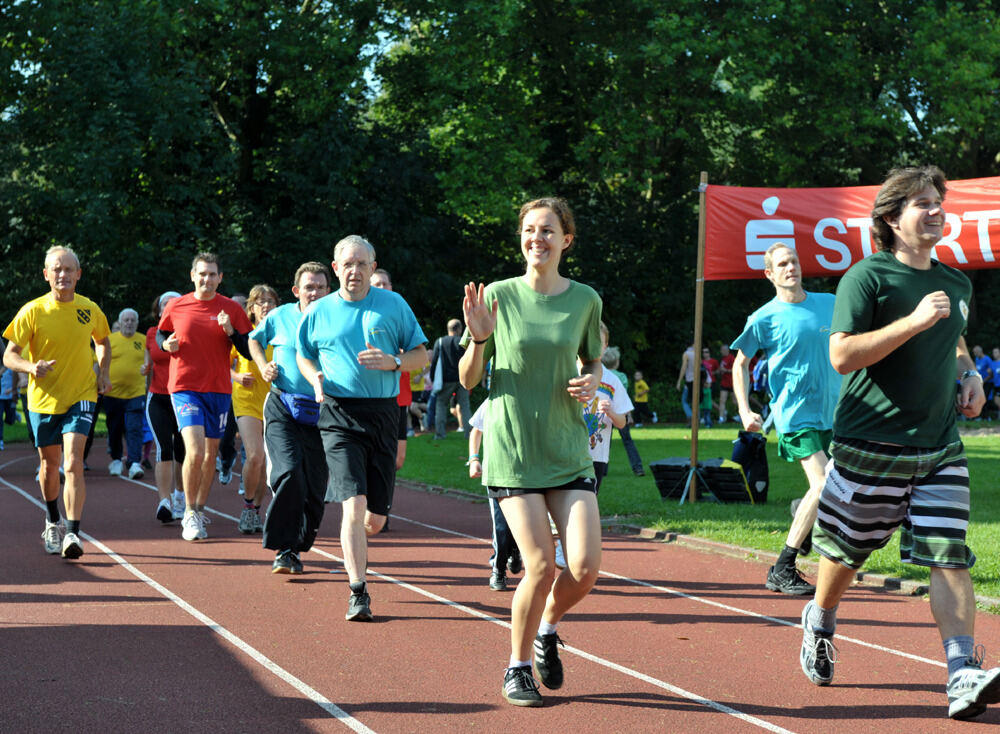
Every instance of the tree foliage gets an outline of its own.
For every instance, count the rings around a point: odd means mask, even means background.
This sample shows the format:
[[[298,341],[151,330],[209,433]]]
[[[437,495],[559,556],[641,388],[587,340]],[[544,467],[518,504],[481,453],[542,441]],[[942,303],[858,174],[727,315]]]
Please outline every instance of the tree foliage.
[[[143,306],[165,288],[185,289],[189,259],[200,248],[221,253],[229,292],[263,281],[285,290],[294,268],[305,259],[329,260],[334,241],[351,232],[367,235],[430,334],[459,312],[461,283],[515,275],[522,267],[514,229],[517,206],[531,196],[566,196],[577,213],[579,237],[566,271],[601,291],[613,341],[625,347],[625,365],[671,381],[693,327],[698,174],[706,170],[712,183],[776,186],[875,184],[892,165],[935,161],[953,178],[996,175],[1000,150],[1000,37],[996,4],[984,2],[758,0],[742,3],[702,0],[596,2],[592,0],[411,0],[405,3],[370,0],[204,0],[200,2],[0,0],[0,217],[0,246],[7,272],[0,310],[7,315],[40,290],[41,253],[51,244],[70,244],[85,258],[84,293],[97,296],[110,314],[127,305]],[[713,345],[733,338],[751,307],[771,296],[766,283],[708,283],[704,334]],[[996,338],[999,322],[982,313],[973,326]],[[975,274],[979,293],[993,288],[993,272]]]

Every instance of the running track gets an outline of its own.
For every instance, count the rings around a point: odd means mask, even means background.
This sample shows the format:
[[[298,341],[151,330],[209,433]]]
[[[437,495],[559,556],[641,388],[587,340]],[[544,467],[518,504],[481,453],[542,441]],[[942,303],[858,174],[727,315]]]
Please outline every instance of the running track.
[[[1000,723],[1000,705],[972,723],[947,720],[941,647],[926,601],[860,587],[850,590],[840,615],[838,676],[832,688],[815,688],[797,668],[802,601],[767,592],[761,584],[767,566],[681,546],[607,535],[601,581],[561,626],[567,682],[560,691],[546,691],[541,709],[519,709],[505,704],[498,691],[509,650],[509,595],[487,589],[489,515],[483,504],[398,487],[391,532],[371,540],[370,579],[375,624],[345,623],[347,591],[336,537],[340,511],[330,505],[316,549],[303,557],[307,573],[289,577],[269,573],[273,554],[236,530],[237,484],[213,488],[208,541],[184,543],[177,523],[162,527],[153,517],[156,502],[150,479],[136,482],[106,476],[101,442],[94,449],[83,528],[86,554],[76,563],[43,553],[39,536],[43,525],[32,452],[21,444],[0,454],[3,570],[0,574],[0,647],[3,657],[0,732],[324,732],[529,731],[552,732],[896,732],[969,731]],[[1000,653],[1000,619],[980,614],[976,634],[997,664]]]

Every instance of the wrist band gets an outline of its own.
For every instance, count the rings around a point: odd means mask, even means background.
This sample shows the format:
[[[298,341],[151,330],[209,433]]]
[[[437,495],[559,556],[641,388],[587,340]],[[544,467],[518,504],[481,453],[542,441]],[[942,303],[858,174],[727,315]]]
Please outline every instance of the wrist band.
[[[486,338],[482,340],[476,340],[474,339],[472,340],[474,344],[479,345],[486,343],[488,341],[489,337]]]
[[[474,459],[480,459],[479,454],[472,454],[468,457],[470,461]]]

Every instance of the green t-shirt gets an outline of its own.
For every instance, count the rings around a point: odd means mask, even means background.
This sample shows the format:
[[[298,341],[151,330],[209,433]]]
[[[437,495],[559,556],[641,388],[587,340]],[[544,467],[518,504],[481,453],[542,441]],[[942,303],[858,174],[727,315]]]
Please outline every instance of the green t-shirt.
[[[567,394],[568,381],[577,375],[576,356],[586,361],[597,360],[601,353],[600,323],[603,303],[591,287],[571,281],[567,290],[555,297],[537,293],[519,277],[489,284],[485,292],[486,303],[498,302],[497,326],[485,345],[484,362],[493,359],[492,377],[484,427],[484,450],[489,459],[483,478],[484,485],[500,487],[543,488],[559,486],[582,476],[595,477],[588,449],[588,431],[583,419],[581,404]]]
[[[937,291],[945,291],[951,299],[950,316],[911,338],[879,362],[844,377],[834,419],[834,434],[841,438],[856,438],[923,448],[937,447],[958,440],[956,421],[956,344],[966,329],[972,291],[969,279],[956,269],[933,260],[929,270],[917,270],[899,262],[892,253],[876,252],[848,270],[838,286],[831,328],[831,332],[860,333],[874,331],[910,314],[925,295]]]

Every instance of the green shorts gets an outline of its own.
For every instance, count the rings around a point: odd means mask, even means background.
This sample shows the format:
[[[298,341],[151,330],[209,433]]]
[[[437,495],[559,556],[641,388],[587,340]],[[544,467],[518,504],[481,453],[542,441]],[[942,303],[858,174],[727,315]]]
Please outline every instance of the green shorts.
[[[804,459],[820,451],[828,453],[833,436],[832,430],[804,429],[784,434],[778,434],[778,456],[790,462]]]

